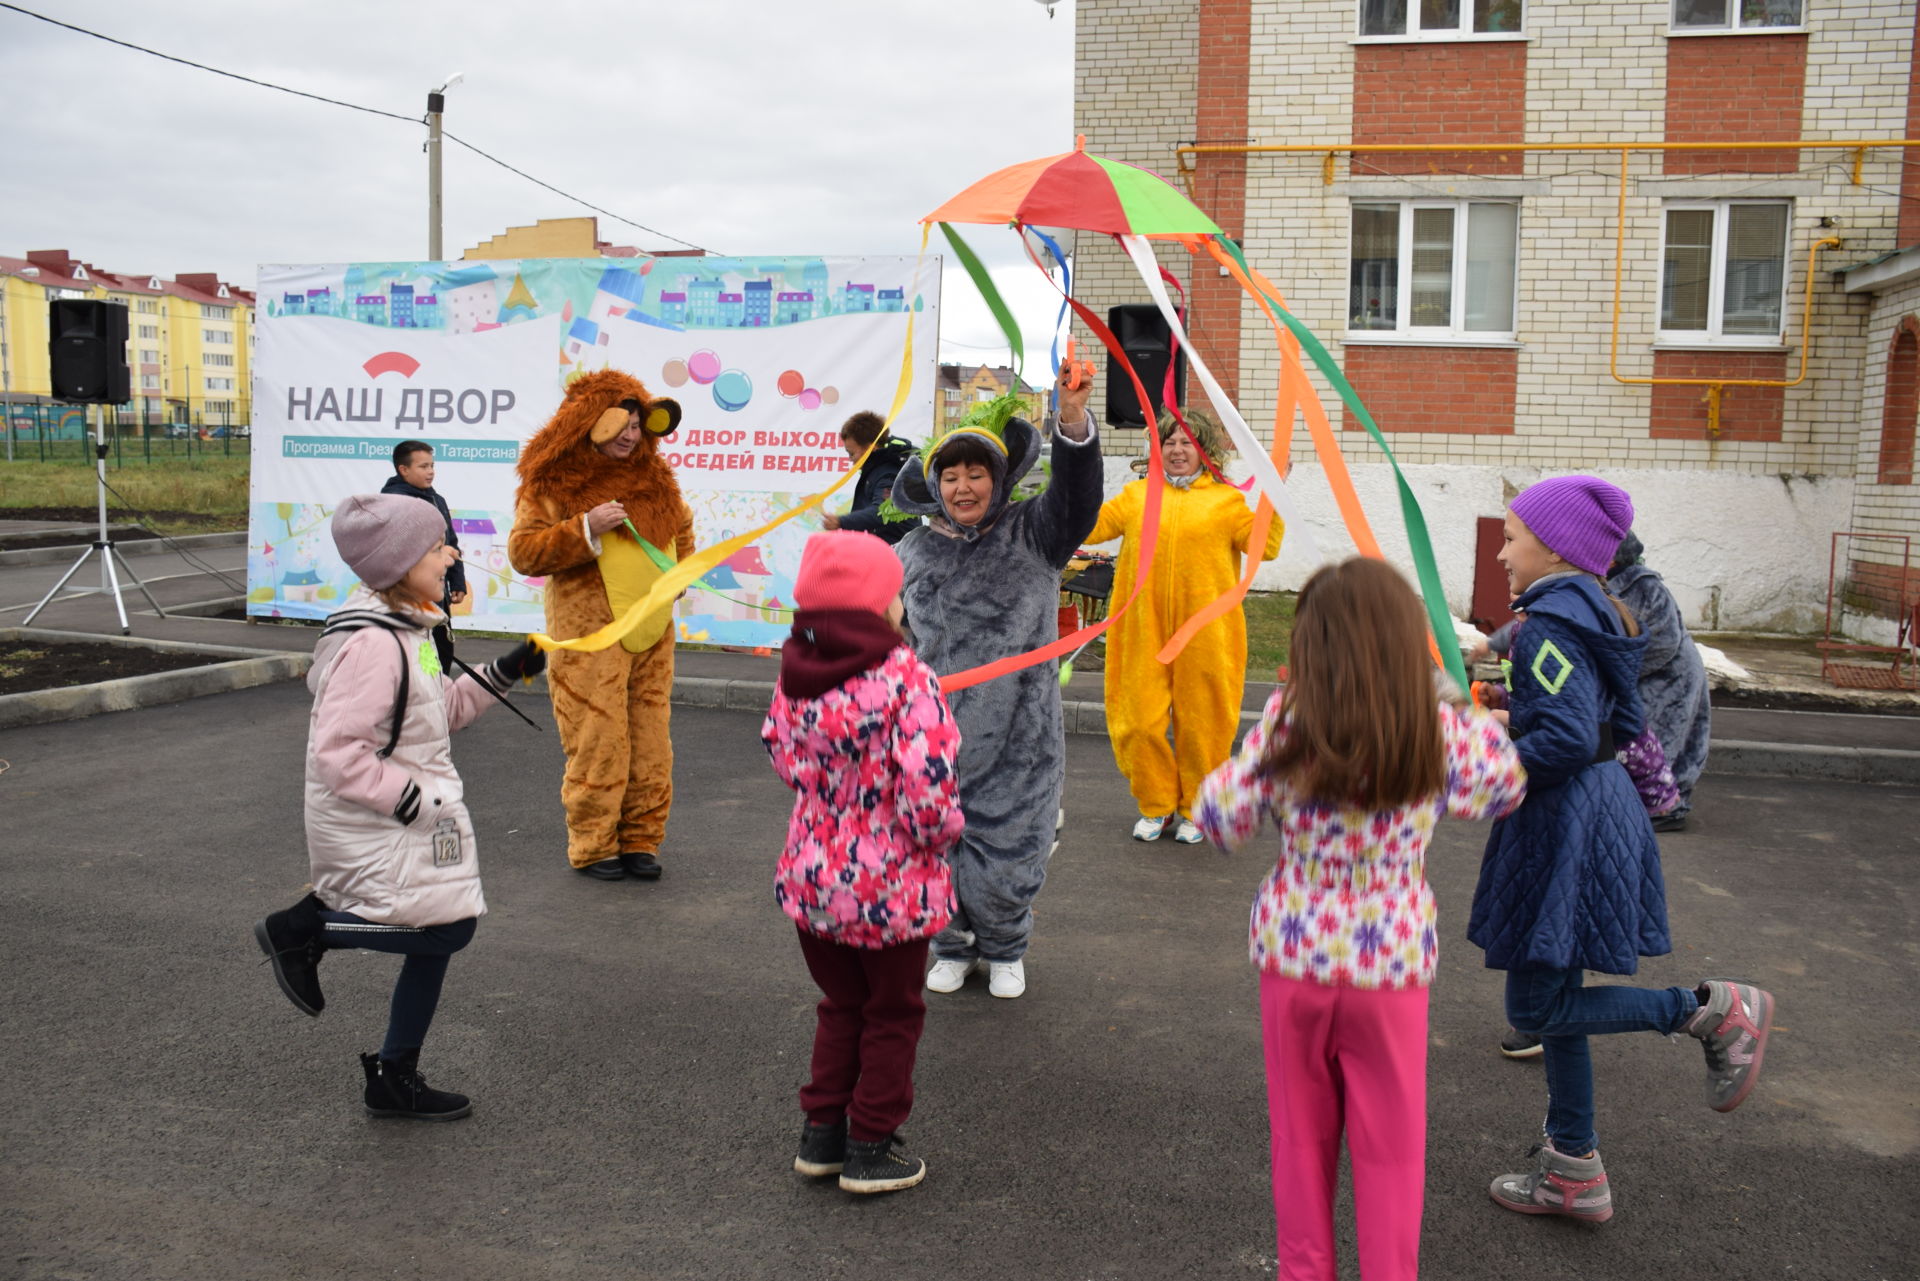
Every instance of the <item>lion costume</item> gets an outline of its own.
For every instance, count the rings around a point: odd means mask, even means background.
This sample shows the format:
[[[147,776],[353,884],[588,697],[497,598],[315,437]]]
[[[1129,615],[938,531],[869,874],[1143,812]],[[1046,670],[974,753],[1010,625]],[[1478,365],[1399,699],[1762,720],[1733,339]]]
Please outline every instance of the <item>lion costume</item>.
[[[582,637],[612,622],[617,610],[645,593],[660,571],[623,526],[595,535],[585,514],[605,501],[619,502],[642,537],[678,560],[693,551],[692,518],[672,471],[659,454],[659,439],[677,427],[681,409],[674,400],[653,397],[640,381],[620,371],[604,370],[576,378],[552,418],[526,443],[518,463],[519,487],[508,551],[511,566],[522,575],[545,578],[546,631],[557,640]],[[553,708],[567,762],[561,797],[567,813],[569,862],[578,869],[628,852],[658,855],[672,800],[672,756],[669,721],[674,662],[671,610],[661,610],[620,642],[596,653],[554,650],[548,672]],[[596,444],[616,437],[628,421],[624,402],[637,402],[645,431],[629,457],[616,460],[601,453]]]

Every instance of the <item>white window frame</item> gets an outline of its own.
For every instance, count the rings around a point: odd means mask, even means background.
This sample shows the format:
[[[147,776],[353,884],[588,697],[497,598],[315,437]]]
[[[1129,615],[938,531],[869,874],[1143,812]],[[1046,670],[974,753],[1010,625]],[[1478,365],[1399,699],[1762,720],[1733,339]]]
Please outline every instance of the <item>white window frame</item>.
[[[1672,200],[1663,202],[1660,212],[1659,279],[1654,298],[1655,345],[1662,347],[1724,347],[1774,349],[1784,345],[1792,290],[1792,259],[1789,253],[1793,235],[1794,202],[1790,199],[1720,199],[1716,200]],[[1766,334],[1723,334],[1730,209],[1736,206],[1784,206],[1787,212],[1781,248],[1781,299],[1779,331]],[[1675,211],[1707,211],[1715,212],[1706,329],[1679,330],[1662,328],[1662,310],[1666,289],[1668,214]]]
[[[1400,207],[1396,280],[1395,311],[1398,322],[1396,329],[1348,329],[1346,341],[1366,343],[1445,343],[1463,345],[1511,345],[1517,341],[1522,202],[1514,199],[1418,199],[1406,200],[1355,198],[1349,204],[1346,288],[1351,296],[1353,206],[1396,204]],[[1513,316],[1516,328],[1504,330],[1465,329],[1467,253],[1467,226],[1472,205],[1512,205],[1516,210]],[[1452,323],[1447,326],[1414,326],[1406,322],[1411,313],[1413,230],[1414,210],[1440,208],[1454,210],[1452,275],[1450,286]]]
[[[1807,7],[1813,0],[1800,0],[1800,21],[1793,25],[1780,25],[1744,24],[1741,17],[1742,0],[1727,0],[1730,22],[1722,24],[1694,24],[1682,26],[1676,20],[1680,0],[1669,0],[1669,16],[1668,35],[1673,36],[1726,35],[1731,34],[1784,34],[1805,33],[1808,29],[1806,22]]]
[[[1521,0],[1521,18],[1519,28],[1515,31],[1481,32],[1473,30],[1473,17],[1476,0],[1459,0],[1460,18],[1456,26],[1449,28],[1425,28],[1419,25],[1421,0],[1407,0],[1407,29],[1399,33],[1374,34],[1362,31],[1362,10],[1365,0],[1353,0],[1355,17],[1353,43],[1394,43],[1440,41],[1494,41],[1527,40],[1528,7],[1530,0]]]

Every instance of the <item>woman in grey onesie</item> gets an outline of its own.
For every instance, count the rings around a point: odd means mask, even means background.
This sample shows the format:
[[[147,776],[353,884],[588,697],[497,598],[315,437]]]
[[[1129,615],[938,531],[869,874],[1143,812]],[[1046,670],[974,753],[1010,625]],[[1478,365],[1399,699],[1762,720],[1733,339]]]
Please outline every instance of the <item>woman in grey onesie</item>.
[[[1031,423],[1013,417],[1001,431],[961,427],[938,440],[927,459],[910,458],[895,481],[892,503],[903,511],[933,517],[897,546],[904,568],[903,600],[916,651],[938,674],[947,675],[1042,646],[1058,637],[1059,573],[1096,522],[1103,497],[1102,468],[1093,421],[1086,408],[1092,387],[1067,388],[1063,375],[1051,456],[1051,483],[1038,497],[1010,503],[1012,489],[1039,459],[1043,441]],[[948,695],[962,738],[957,767],[966,828],[950,856],[958,908],[949,927],[935,938],[928,989],[953,992],[984,963],[995,997],[1021,996],[1033,901],[1044,881],[1063,787],[1065,746],[1057,661],[1048,661]]]

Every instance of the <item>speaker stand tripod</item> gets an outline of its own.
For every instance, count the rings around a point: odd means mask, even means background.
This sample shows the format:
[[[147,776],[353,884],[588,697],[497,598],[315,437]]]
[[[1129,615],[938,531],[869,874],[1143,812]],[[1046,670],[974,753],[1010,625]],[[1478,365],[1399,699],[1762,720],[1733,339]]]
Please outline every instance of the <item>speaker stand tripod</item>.
[[[76,588],[75,597],[94,594],[112,595],[117,611],[122,635],[129,635],[131,630],[115,562],[138,587],[156,613],[164,618],[165,612],[141,578],[136,575],[110,543],[107,527],[105,461],[108,452],[104,430],[104,407],[96,405],[94,446],[96,457],[96,480],[99,538],[83,551],[73,564],[23,620],[21,626],[30,626],[35,618],[62,590],[91,557],[98,553],[101,564],[101,586]]]

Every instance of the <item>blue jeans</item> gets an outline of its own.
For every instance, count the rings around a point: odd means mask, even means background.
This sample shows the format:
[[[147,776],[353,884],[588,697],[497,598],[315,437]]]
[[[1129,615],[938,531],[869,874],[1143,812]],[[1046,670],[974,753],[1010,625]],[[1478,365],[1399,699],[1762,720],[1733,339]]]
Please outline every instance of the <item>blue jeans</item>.
[[[406,956],[393,991],[387,1034],[378,1057],[390,1061],[419,1050],[435,1013],[450,956],[470,943],[477,926],[477,917],[425,928],[368,922],[348,912],[327,910],[320,913],[325,944],[328,949],[357,948]]]
[[[1549,1097],[1545,1129],[1556,1151],[1580,1157],[1599,1147],[1594,1125],[1593,1081],[1588,1036],[1633,1031],[1676,1032],[1698,1008],[1698,999],[1691,988],[1652,989],[1618,985],[1585,988],[1583,969],[1537,968],[1508,970],[1505,997],[1507,1019],[1516,1030],[1541,1037]]]

